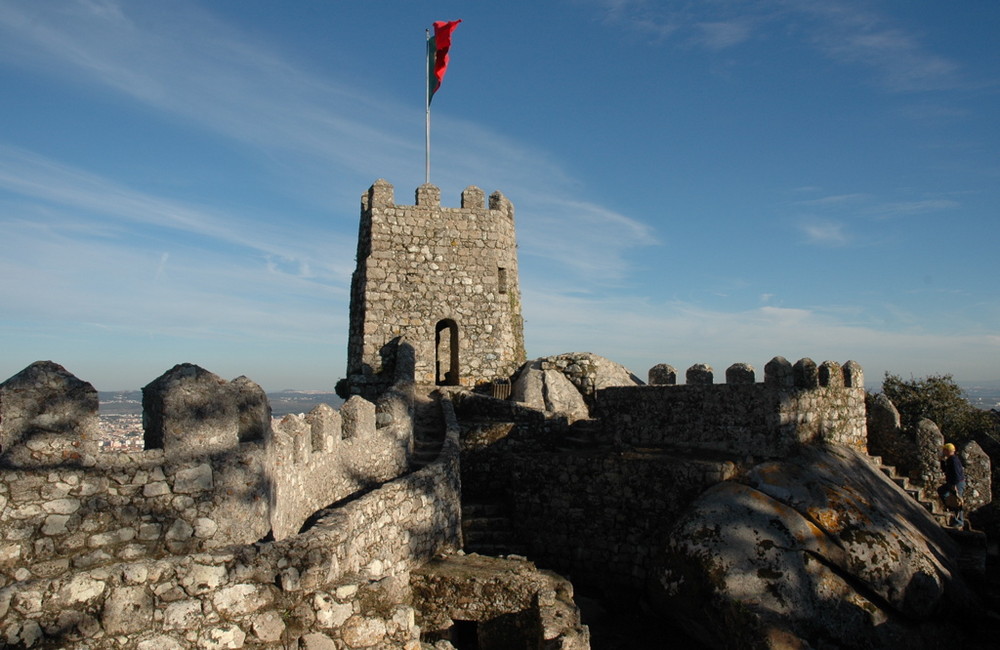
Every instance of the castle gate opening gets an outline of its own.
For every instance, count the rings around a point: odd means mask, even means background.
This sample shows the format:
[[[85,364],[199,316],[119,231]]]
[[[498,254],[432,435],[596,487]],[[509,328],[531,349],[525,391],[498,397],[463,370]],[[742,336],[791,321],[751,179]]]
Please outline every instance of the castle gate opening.
[[[459,386],[459,352],[458,325],[453,319],[443,319],[436,324],[435,331],[435,365],[436,385]]]

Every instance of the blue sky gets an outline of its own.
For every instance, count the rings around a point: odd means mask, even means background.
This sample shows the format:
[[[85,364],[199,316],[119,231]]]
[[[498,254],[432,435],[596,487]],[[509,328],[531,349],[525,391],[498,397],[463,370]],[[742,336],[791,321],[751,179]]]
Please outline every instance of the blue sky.
[[[962,382],[1000,379],[1000,296],[997,249],[1000,238],[1000,4],[993,2],[798,0],[659,2],[615,0],[486,3],[205,1],[7,0],[0,10],[0,381],[38,359],[52,359],[102,390],[137,389],[179,362],[194,362],[228,379],[244,374],[268,389],[330,389],[345,370],[349,283],[354,264],[360,196],[377,177],[394,183],[398,203],[409,203],[424,178],[424,31],[435,20],[463,19],[454,36],[451,65],[434,103],[432,182],[442,188],[442,204],[456,206],[466,185],[501,191],[515,203],[528,355],[590,350],[624,364],[642,377],[652,364],[711,364],[719,376],[734,362],[748,362],[760,370],[772,356],[861,362],[869,387],[877,387],[885,370],[907,377],[949,372]]]

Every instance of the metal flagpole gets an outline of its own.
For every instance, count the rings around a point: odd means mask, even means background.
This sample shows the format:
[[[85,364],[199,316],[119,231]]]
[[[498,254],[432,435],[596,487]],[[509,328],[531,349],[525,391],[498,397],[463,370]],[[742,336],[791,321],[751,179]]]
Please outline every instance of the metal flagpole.
[[[430,30],[425,30],[426,40],[426,72],[425,95],[425,184],[430,184],[430,80],[432,60],[431,59],[431,45]]]

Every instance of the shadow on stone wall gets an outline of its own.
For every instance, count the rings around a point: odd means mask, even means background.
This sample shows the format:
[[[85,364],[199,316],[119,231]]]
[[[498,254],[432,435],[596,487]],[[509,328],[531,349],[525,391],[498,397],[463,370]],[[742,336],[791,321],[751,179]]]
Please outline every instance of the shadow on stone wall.
[[[458,548],[459,523],[457,442],[447,446],[438,462],[406,476],[413,417],[406,405],[372,404],[358,398],[342,436],[319,431],[306,419],[291,418],[290,432],[280,426],[264,435],[239,436],[247,428],[246,401],[218,406],[191,390],[191,382],[163,382],[160,417],[163,447],[134,454],[98,454],[87,427],[72,427],[97,413],[86,398],[81,417],[57,418],[11,416],[29,394],[19,381],[0,384],[0,437],[17,443],[0,454],[0,512],[6,535],[0,546],[0,629],[12,646],[56,639],[99,646],[111,635],[129,633],[131,648],[180,647],[197,637],[202,644],[285,643],[313,629],[331,639],[354,634],[372,624],[381,640],[406,643],[415,633],[406,598],[398,598],[399,584],[391,589],[397,608],[357,618],[355,601],[362,593],[383,590],[411,567],[446,548]],[[329,499],[302,516],[286,539],[268,543],[274,511],[290,500],[301,505],[324,491],[314,484],[306,496],[286,493],[297,485],[290,477],[316,478],[326,463],[352,491]],[[372,465],[335,463],[349,445],[359,448],[393,471],[383,478],[372,473]],[[177,367],[173,377],[194,378],[225,388],[227,383],[196,367]],[[296,536],[307,516],[332,502],[341,507],[326,510]],[[52,364],[36,369],[71,380],[63,368]],[[413,383],[403,381],[390,399],[405,398]],[[208,453],[192,441],[205,440]]]

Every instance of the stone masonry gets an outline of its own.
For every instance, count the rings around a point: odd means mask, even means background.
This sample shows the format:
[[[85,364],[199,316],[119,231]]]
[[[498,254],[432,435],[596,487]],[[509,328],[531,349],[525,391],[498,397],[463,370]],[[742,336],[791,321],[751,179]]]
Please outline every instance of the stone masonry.
[[[499,191],[491,195],[487,208],[483,191],[471,186],[462,193],[462,208],[441,207],[439,188],[428,184],[416,189],[416,205],[396,205],[392,184],[378,179],[363,197],[356,268],[352,281],[347,383],[350,392],[368,397],[385,389],[393,362],[395,342],[402,336],[415,348],[415,381],[425,384],[474,386],[496,379],[507,379],[525,359],[514,224],[514,207]]]

